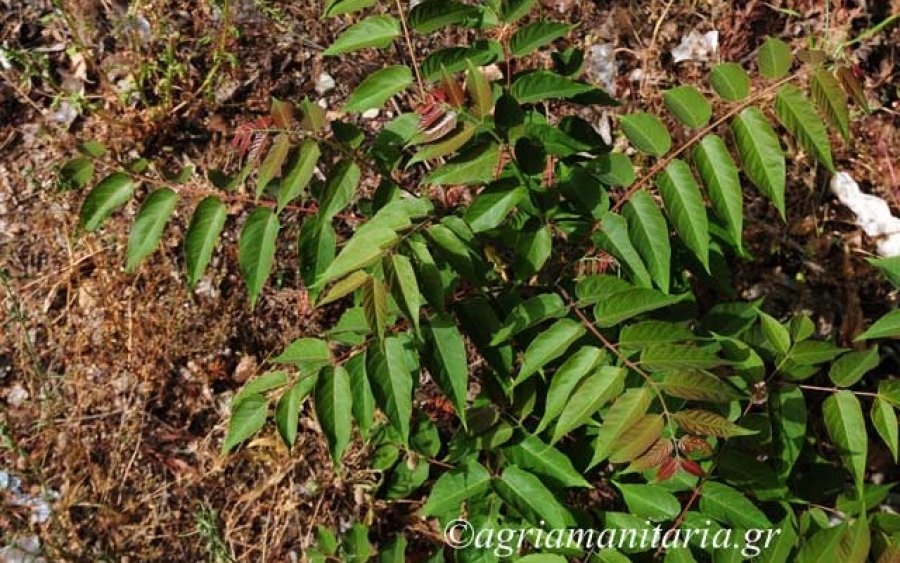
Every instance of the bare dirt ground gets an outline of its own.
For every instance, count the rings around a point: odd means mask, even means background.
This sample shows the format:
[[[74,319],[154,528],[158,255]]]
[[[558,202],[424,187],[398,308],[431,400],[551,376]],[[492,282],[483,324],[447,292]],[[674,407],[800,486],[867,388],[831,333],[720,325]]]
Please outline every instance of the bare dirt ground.
[[[403,525],[414,544],[433,551],[437,532],[412,515],[416,504],[389,504],[372,497],[374,476],[365,470],[368,451],[357,443],[340,478],[334,476],[313,416],[304,410],[298,442],[291,453],[270,432],[229,457],[219,457],[229,399],[247,378],[265,368],[266,357],[301,335],[317,335],[334,320],[308,306],[289,243],[284,244],[278,272],[251,313],[237,268],[235,230],[246,210],[235,202],[224,239],[199,290],[191,294],[184,281],[180,245],[189,215],[186,204],[166,231],[161,249],[135,274],[124,273],[124,251],[134,202],[93,235],[76,235],[77,213],[85,192],[61,187],[56,171],[83,140],[100,139],[123,161],[140,156],[173,168],[190,161],[202,168],[236,168],[229,138],[238,124],[266,114],[270,99],[324,98],[335,111],[362,76],[386,63],[375,52],[326,60],[320,54],[348,19],[320,20],[321,3],[271,0],[32,0],[0,0],[0,296],[0,546],[21,543],[48,560],[297,560],[318,524],[339,527],[357,519],[372,524],[374,535]],[[708,61],[673,62],[670,52],[689,31],[719,31],[718,60],[749,61],[767,33],[803,47],[811,34],[837,43],[900,11],[899,3],[886,1],[782,2],[544,0],[544,17],[581,24],[569,39],[575,44],[615,43],[617,50],[616,96],[629,106],[659,109],[661,87],[705,77]],[[798,176],[799,165],[790,174],[788,224],[781,224],[766,205],[749,197],[747,227],[751,253],[765,259],[735,268],[735,286],[746,296],[765,295],[784,310],[809,309],[821,327],[838,326],[844,336],[889,308],[892,296],[863,259],[874,248],[829,194],[825,174]],[[835,140],[835,163],[900,212],[900,113],[897,58],[900,35],[896,27],[851,47],[848,53],[863,75],[867,96],[877,111],[854,118],[852,147]],[[319,97],[314,86],[323,70],[335,78],[336,88]],[[442,35],[418,45],[422,50],[463,41],[464,36]],[[282,240],[295,239],[299,220],[288,213]],[[362,124],[375,130],[389,112]],[[411,100],[400,99],[393,111],[410,108]],[[45,498],[51,512],[40,515],[39,499]]]

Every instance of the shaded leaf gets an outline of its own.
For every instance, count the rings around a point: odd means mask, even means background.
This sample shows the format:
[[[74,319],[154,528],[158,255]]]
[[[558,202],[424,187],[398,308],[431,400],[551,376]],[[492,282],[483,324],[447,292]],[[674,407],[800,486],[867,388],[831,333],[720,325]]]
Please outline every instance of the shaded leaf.
[[[475,461],[471,460],[467,463],[442,474],[433,485],[427,500],[419,513],[423,516],[439,516],[445,518],[454,518],[460,515],[462,502],[485,493],[490,489],[491,475],[486,469]]]
[[[524,439],[514,445],[503,448],[501,452],[508,462],[538,475],[563,488],[576,487],[590,488],[590,484],[586,481],[579,471],[575,469],[568,457],[554,447],[545,443],[535,436],[527,434]]]
[[[603,422],[594,444],[594,454],[589,465],[591,467],[608,458],[619,437],[628,428],[645,415],[653,399],[653,392],[646,387],[628,389],[625,393],[618,397],[603,417]],[[623,376],[626,371],[620,369]]]
[[[564,411],[566,405],[576,385],[594,369],[605,356],[604,351],[592,346],[582,346],[559,367],[554,374],[547,392],[543,416],[536,430],[537,434],[541,432]]]
[[[439,314],[430,318],[423,331],[427,345],[424,356],[429,372],[441,390],[451,401],[456,410],[464,428],[466,428],[465,410],[468,386],[468,364],[465,344],[454,320],[449,314]]]
[[[320,149],[316,141],[312,139],[305,139],[299,146],[297,158],[281,183],[277,196],[278,206],[276,211],[280,212],[288,204],[302,194],[311,180],[320,156]]]
[[[880,318],[875,322],[865,331],[854,339],[856,341],[867,340],[881,338],[894,338],[900,335],[900,309],[896,309],[888,313]]]
[[[839,452],[846,468],[854,478],[857,490],[862,491],[865,473],[867,450],[867,436],[865,422],[860,404],[855,395],[848,391],[840,391],[828,397],[822,405],[825,426],[832,441]]]
[[[599,303],[594,310],[594,315],[598,326],[602,328],[612,327],[630,318],[675,304],[690,298],[690,294],[668,295],[650,289],[640,288],[633,288],[614,293],[607,299]]]
[[[494,481],[495,488],[504,502],[512,507],[524,518],[533,524],[541,526],[545,523],[550,528],[564,528],[572,521],[572,517],[567,510],[541,482],[537,477],[513,465],[509,465],[505,469],[498,480]]]
[[[510,92],[520,103],[534,103],[549,99],[567,99],[596,90],[593,86],[566,78],[547,70],[539,70],[518,76],[512,85]]]
[[[421,181],[426,184],[439,185],[458,184],[465,185],[486,183],[493,179],[500,157],[500,151],[498,145],[489,142],[472,146],[429,174]]]
[[[870,415],[873,425],[881,438],[888,447],[896,464],[898,460],[898,419],[893,407],[886,401],[877,396],[873,403]]]
[[[725,403],[744,397],[736,389],[716,376],[706,372],[693,370],[681,370],[667,373],[661,387],[667,394],[684,399]]]
[[[713,481],[708,481],[703,485],[700,502],[700,509],[702,513],[723,523],[742,529],[764,529],[771,528],[772,524],[764,514],[740,492],[729,486]]]
[[[449,25],[460,24],[471,18],[478,18],[482,12],[477,7],[450,0],[426,0],[415,5],[409,13],[408,23],[417,33],[427,34]]]
[[[367,371],[374,395],[379,406],[385,413],[393,426],[400,434],[405,442],[409,437],[409,421],[412,411],[412,401],[413,375],[407,362],[403,340],[395,336],[388,336],[383,343],[383,349],[377,346],[371,346],[368,353],[367,366]]]
[[[595,236],[599,246],[617,258],[628,271],[632,280],[639,286],[650,287],[652,283],[649,272],[633,244],[629,232],[629,224],[623,216],[608,212],[601,221],[600,229]]]

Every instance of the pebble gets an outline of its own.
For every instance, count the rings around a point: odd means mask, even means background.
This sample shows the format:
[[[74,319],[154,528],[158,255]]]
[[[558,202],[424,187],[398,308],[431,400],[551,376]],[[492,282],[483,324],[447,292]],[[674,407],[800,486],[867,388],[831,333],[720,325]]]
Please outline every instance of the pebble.
[[[318,77],[315,84],[315,90],[318,95],[322,96],[331,91],[336,87],[336,83],[333,77],[328,72],[322,72]]]

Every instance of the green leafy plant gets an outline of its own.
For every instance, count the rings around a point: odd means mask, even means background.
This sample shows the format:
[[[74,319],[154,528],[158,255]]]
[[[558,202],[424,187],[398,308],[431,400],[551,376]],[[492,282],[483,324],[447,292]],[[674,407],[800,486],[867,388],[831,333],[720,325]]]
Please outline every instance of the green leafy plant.
[[[869,553],[888,561],[897,555],[898,516],[877,510],[894,483],[875,483],[865,465],[873,431],[897,462],[898,379],[878,379],[879,349],[871,340],[900,336],[900,314],[892,311],[857,337],[858,349],[839,348],[802,313],[784,322],[766,313],[764,300],[739,301],[730,285],[729,260],[752,259],[743,245],[743,199],[761,193],[783,219],[787,210],[786,156],[834,172],[828,126],[849,137],[847,70],[825,61],[797,64],[786,44],[770,37],[758,52],[755,77],[736,62],[713,66],[707,87],[683,84],[661,92],[667,114],[631,111],[618,116],[622,134],[635,151],[613,153],[587,121],[566,112],[573,104],[615,106],[618,102],[578,76],[583,52],[553,52],[554,69],[510,70],[528,67],[528,56],[572,31],[572,26],[541,20],[519,25],[535,0],[488,1],[478,4],[425,0],[407,13],[359,16],[323,54],[330,56],[406,42],[411,63],[389,66],[368,76],[355,88],[343,110],[351,114],[374,108],[415,87],[414,110],[398,115],[370,138],[350,120],[326,123],[324,112],[312,101],[273,103],[271,115],[238,135],[237,145],[253,146],[242,170],[216,190],[195,188],[194,171],[159,179],[133,164],[117,168],[95,144],[63,168],[78,187],[90,185],[96,165],[109,170],[84,199],[82,229],[92,232],[146,185],[154,186],[138,210],[126,251],[129,271],[151,255],[181,199],[197,201],[185,237],[185,267],[191,287],[203,277],[229,217],[227,203],[244,203],[237,256],[252,307],[266,290],[283,224],[299,221],[299,274],[314,303],[340,313],[336,326],[324,334],[295,341],[271,362],[279,368],[252,380],[234,398],[223,454],[263,429],[273,413],[276,430],[289,448],[295,442],[299,414],[309,396],[337,472],[356,431],[369,448],[382,499],[416,498],[419,515],[446,524],[462,514],[479,527],[642,528],[652,520],[669,529],[701,527],[705,519],[725,528],[777,528],[777,540],[759,555],[765,561],[865,560]],[[367,527],[356,523],[341,539],[323,528],[309,557],[366,560],[374,554]],[[418,65],[409,35],[436,33],[450,25],[476,29],[475,42],[432,52]],[[736,553],[693,545],[669,550],[665,560],[729,559]],[[370,8],[375,1],[333,0],[324,7],[328,18]],[[403,560],[407,539],[401,534],[378,545],[382,560]],[[617,501],[604,507],[587,502],[590,490],[607,490]],[[419,400],[421,373],[441,392],[438,399]],[[463,186],[472,200],[463,206],[450,199],[448,186]],[[714,304],[701,304],[694,293],[697,283],[717,295]],[[900,276],[896,261],[876,262],[895,283]],[[372,194],[360,191],[363,177],[380,180]],[[619,560],[626,556],[608,549],[593,560]],[[506,80],[492,80],[484,67],[496,64]],[[473,547],[455,552],[460,561],[477,554]],[[314,180],[317,166],[328,172],[323,181]],[[589,558],[569,547],[559,554]]]

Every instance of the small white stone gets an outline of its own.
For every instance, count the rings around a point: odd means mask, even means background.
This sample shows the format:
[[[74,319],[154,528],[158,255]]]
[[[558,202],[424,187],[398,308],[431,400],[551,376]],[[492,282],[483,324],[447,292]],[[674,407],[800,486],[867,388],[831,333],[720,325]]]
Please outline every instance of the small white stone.
[[[900,219],[892,215],[888,203],[878,196],[862,193],[857,182],[847,172],[840,172],[834,175],[830,183],[830,189],[835,196],[857,216],[857,225],[862,228],[865,233],[876,241],[876,250],[878,254],[884,257],[900,256]]]
[[[719,32],[715,30],[701,34],[693,29],[689,34],[683,37],[681,43],[671,51],[674,63],[678,63],[687,60],[708,61],[716,55],[718,48]]]
[[[368,119],[370,120],[375,118],[378,117],[379,113],[379,109],[375,108],[374,108],[367,110],[360,115],[364,119]]]
[[[29,395],[28,391],[20,384],[15,384],[8,393],[7,398],[7,402],[10,406],[18,408],[28,399]]]
[[[336,87],[336,83],[333,77],[326,72],[322,72],[318,77],[315,86],[315,90],[319,96],[325,95]]]

